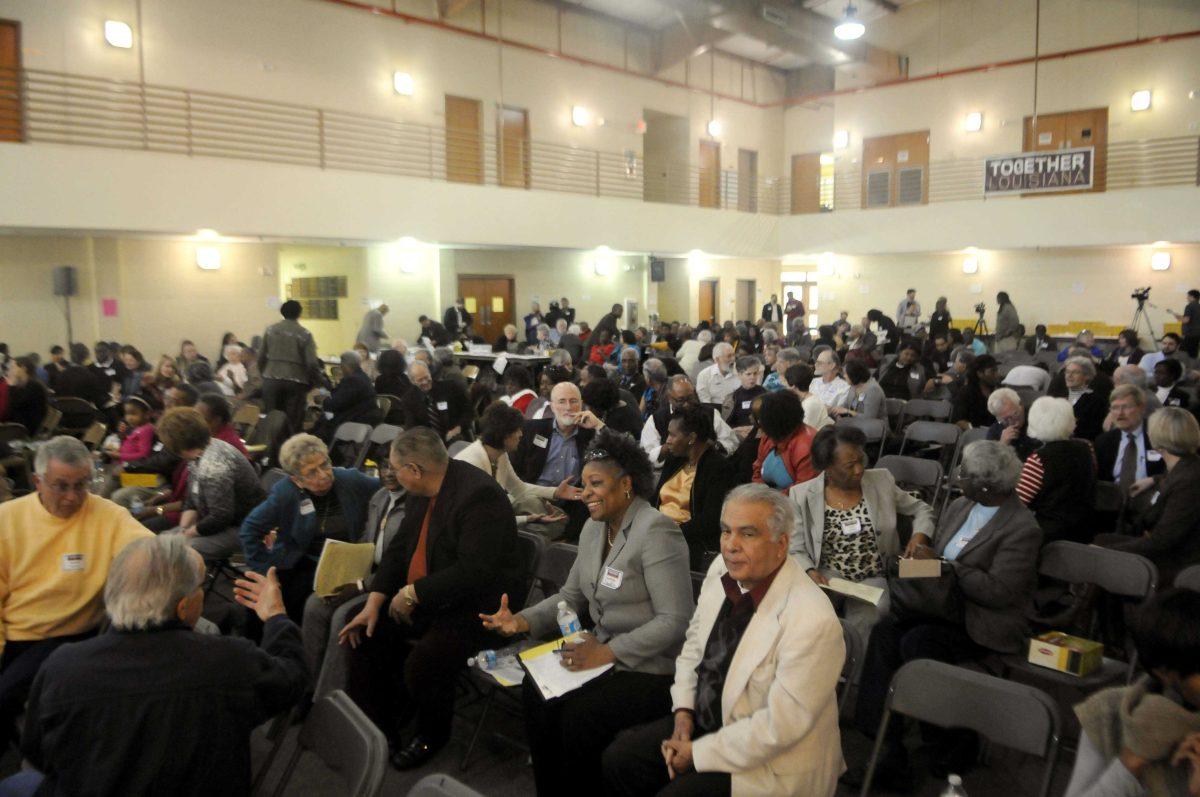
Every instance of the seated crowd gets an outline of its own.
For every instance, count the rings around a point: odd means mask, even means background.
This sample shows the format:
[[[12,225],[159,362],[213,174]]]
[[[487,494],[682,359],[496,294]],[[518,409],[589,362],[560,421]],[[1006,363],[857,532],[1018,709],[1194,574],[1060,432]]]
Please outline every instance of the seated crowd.
[[[1022,655],[1052,608],[1083,633],[1101,628],[1108,652],[1138,656],[1132,684],[1084,695],[1070,796],[1200,794],[1200,594],[1169,588],[1179,573],[1200,563],[1199,370],[1172,332],[1149,354],[1130,329],[1106,352],[1088,332],[1060,350],[1042,326],[1027,338],[1005,293],[993,340],[950,328],[944,299],[925,327],[911,290],[894,320],[880,311],[807,331],[800,303],[768,304],[758,322],[621,328],[621,304],[589,328],[564,297],[483,341],[461,298],[437,320],[421,315],[417,342],[390,339],[382,328],[386,305],[368,313],[353,349],[324,362],[294,300],[250,346],[225,333],[213,364],[189,341],[151,365],[135,347],[104,342],[3,360],[0,421],[20,425],[25,447],[0,443],[0,460],[12,466],[0,500],[0,732],[33,767],[0,782],[0,795],[194,793],[250,793],[249,732],[269,718],[343,689],[388,739],[392,766],[409,771],[432,761],[450,740],[459,678],[476,651],[560,637],[564,610],[579,618],[584,632],[557,652],[562,668],[605,673],[560,697],[546,700],[529,676],[519,690],[537,794],[827,795],[863,784],[867,761],[843,759],[842,733],[879,734],[894,674],[917,658],[999,673],[995,662]],[[1062,540],[1143,556],[1157,569],[1159,591],[1138,607],[1116,606],[1083,589],[1054,590],[1038,572],[1044,546]],[[979,762],[980,738],[967,729],[921,726],[933,776],[967,772]],[[917,786],[904,723],[892,720],[879,744],[873,783],[903,793]],[[520,533],[573,548],[574,562],[557,588],[530,591]],[[336,542],[372,545],[369,573],[319,596],[313,580],[325,549]],[[242,611],[220,628],[203,617],[205,588],[227,577]],[[247,445],[234,421],[247,406],[252,418],[278,418],[279,445]],[[364,424],[379,433],[348,459],[339,447],[344,424]],[[937,464],[937,484],[910,484],[901,463]],[[54,418],[67,398],[91,403],[83,424]],[[934,559],[939,577],[901,578],[899,567]],[[848,639],[865,651],[847,668]],[[923,437],[929,427],[961,445]],[[54,423],[80,432],[53,435]]]

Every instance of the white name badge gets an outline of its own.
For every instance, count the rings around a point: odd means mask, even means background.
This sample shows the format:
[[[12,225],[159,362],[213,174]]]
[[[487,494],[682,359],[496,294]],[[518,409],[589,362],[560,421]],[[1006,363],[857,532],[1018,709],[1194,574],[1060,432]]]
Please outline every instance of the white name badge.
[[[1146,452],[1146,459],[1151,462],[1157,462],[1162,460],[1162,456],[1161,453],[1155,450],[1151,450]]]
[[[1150,504],[1152,505],[1156,504],[1160,494],[1156,491],[1150,498]]]
[[[152,451],[157,452],[163,450],[164,446],[162,442],[157,442],[152,446]]]
[[[444,411],[448,410],[448,402],[444,401],[440,401],[435,405],[439,411]]]
[[[62,563],[61,567],[64,572],[82,572],[85,568],[85,555],[81,553],[68,553],[62,555]]]
[[[851,520],[841,522],[841,529],[843,534],[848,535],[856,535],[862,532],[862,526],[860,520],[856,518]]]
[[[955,545],[956,549],[960,552],[970,543],[972,538],[961,538],[955,541]]]
[[[535,435],[533,442],[533,445],[540,448],[546,448],[548,444],[548,440],[545,436],[539,435]]]
[[[299,505],[299,510],[301,515],[305,515],[312,514],[315,510],[314,504],[311,500],[306,498],[301,501]]]
[[[619,589],[623,581],[623,572],[611,567],[606,567],[604,576],[602,578],[600,583],[603,587],[614,590]]]
[[[200,484],[198,480],[192,483],[192,493],[197,496],[201,495],[200,494]]]
[[[749,401],[744,401],[740,403],[743,410],[747,410],[750,409],[751,403],[753,402]]]

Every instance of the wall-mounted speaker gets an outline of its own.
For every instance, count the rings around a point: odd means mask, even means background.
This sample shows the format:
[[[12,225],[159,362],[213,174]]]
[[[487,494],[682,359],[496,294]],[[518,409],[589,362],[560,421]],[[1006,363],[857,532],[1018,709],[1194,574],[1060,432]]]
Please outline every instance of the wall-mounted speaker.
[[[665,261],[659,258],[650,257],[650,274],[652,282],[665,282]]]
[[[77,286],[76,271],[75,267],[65,265],[54,268],[53,273],[53,292],[55,296],[64,296],[68,297],[76,295],[77,291]]]

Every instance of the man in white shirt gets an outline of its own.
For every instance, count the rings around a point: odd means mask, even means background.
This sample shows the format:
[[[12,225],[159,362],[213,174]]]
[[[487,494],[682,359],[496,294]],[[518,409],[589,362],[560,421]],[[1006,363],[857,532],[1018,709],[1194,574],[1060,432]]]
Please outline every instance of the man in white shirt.
[[[907,290],[905,299],[901,300],[898,305],[896,318],[896,322],[901,331],[907,334],[912,334],[918,326],[921,308],[915,297],[917,291],[911,288]]]
[[[679,365],[684,372],[690,374],[699,361],[699,355],[704,346],[712,341],[712,333],[708,330],[699,330],[694,339],[690,339],[683,342],[676,354]]]
[[[735,353],[732,345],[722,342],[713,346],[713,364],[701,372],[697,378],[696,389],[700,402],[704,404],[722,404],[728,395],[735,391],[740,385],[740,381],[733,366],[735,358]]]
[[[840,360],[834,351],[828,349],[821,352],[818,356],[815,363],[815,377],[807,390],[821,400],[828,408],[841,405],[846,396],[851,389],[850,384],[840,377]]]
[[[691,382],[684,375],[676,375],[668,378],[666,390],[666,402],[660,401],[659,410],[646,420],[640,435],[640,445],[654,464],[658,464],[663,453],[663,444],[667,435],[667,428],[671,415],[685,405],[698,403],[696,391]],[[713,424],[718,441],[727,454],[732,454],[740,444],[740,438],[722,418],[719,409],[714,409]]]

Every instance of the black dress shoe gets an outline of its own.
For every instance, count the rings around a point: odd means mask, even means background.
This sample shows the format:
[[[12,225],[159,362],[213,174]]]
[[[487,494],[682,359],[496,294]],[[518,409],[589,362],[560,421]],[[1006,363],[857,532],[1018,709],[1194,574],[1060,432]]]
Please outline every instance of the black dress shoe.
[[[419,768],[433,758],[440,750],[444,746],[444,742],[435,744],[418,735],[413,737],[408,744],[392,753],[390,760],[392,766],[401,771]]]

